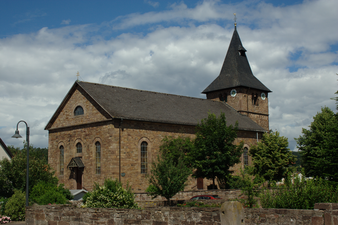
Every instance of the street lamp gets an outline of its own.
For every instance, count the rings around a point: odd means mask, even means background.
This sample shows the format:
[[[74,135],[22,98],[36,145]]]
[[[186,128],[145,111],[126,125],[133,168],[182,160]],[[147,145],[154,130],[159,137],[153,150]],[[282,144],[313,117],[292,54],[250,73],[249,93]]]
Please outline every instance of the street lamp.
[[[26,206],[28,206],[29,190],[29,129],[28,125],[25,121],[21,120],[17,123],[17,127],[15,133],[12,137],[13,138],[22,138],[22,137],[19,133],[18,126],[20,122],[22,122],[26,124],[26,136],[27,152],[26,175]]]

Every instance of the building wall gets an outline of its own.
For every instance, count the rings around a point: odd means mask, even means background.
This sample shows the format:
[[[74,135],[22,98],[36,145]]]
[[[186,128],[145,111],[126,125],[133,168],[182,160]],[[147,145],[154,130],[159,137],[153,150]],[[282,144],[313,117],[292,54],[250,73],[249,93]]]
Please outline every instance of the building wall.
[[[11,159],[3,148],[1,144],[0,146],[0,160],[5,159],[3,158],[7,158],[8,160],[12,160]]]
[[[94,182],[102,185],[106,178],[119,179],[119,150],[121,150],[121,172],[125,175],[120,177],[123,184],[129,183],[134,192],[144,192],[148,185],[146,174],[141,174],[141,151],[140,146],[143,141],[148,142],[148,173],[150,170],[150,164],[157,156],[162,139],[167,136],[195,138],[195,126],[190,126],[138,121],[115,119],[108,120],[96,106],[95,108],[95,103],[89,101],[85,93],[76,90],[66,103],[49,130],[49,163],[55,171],[60,183],[64,183],[67,188],[72,189],[77,189],[76,180],[73,173],[67,167],[73,157],[81,157],[85,167],[83,172],[82,181],[82,187],[88,190],[92,190]],[[242,140],[247,148],[257,143],[257,132],[239,131],[235,144],[239,144]],[[101,173],[96,175],[96,152],[95,143],[97,142],[101,143]],[[64,175],[60,174],[60,148],[62,145],[64,149]],[[192,190],[197,189],[197,180],[190,177],[186,190]],[[84,108],[84,114],[79,116],[74,116],[74,110],[78,105]],[[235,174],[239,174],[240,168],[244,168],[243,162],[234,166]],[[76,147],[77,143],[82,143],[82,153],[76,153]],[[204,180],[203,187],[205,190],[212,181],[208,180]],[[251,160],[249,156],[249,164]]]

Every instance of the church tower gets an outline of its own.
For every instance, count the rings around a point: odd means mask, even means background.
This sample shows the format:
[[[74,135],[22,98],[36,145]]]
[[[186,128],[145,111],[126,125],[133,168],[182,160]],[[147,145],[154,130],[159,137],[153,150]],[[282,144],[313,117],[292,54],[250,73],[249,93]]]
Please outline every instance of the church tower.
[[[219,75],[202,93],[206,94],[207,99],[210,99],[225,102],[235,109],[240,113],[249,117],[263,128],[269,131],[269,120],[268,97],[268,93],[271,92],[268,88],[255,77],[252,72],[246,55],[246,50],[242,44],[236,28],[236,23],[235,28],[222,68]]]

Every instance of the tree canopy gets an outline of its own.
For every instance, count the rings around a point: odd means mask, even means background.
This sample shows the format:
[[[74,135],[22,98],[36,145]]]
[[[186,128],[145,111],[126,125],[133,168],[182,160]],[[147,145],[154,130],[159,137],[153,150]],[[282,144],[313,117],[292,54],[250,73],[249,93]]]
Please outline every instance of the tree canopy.
[[[26,149],[22,149],[14,152],[14,157],[10,160],[6,159],[0,160],[0,197],[11,197],[14,193],[14,189],[20,190],[24,192],[26,188]],[[45,182],[57,185],[58,181],[49,165],[43,157],[39,157],[33,154],[30,154],[29,161],[29,190],[31,191],[34,185],[35,185],[40,181],[45,181]]]
[[[333,112],[330,108],[324,107],[315,117],[314,115],[314,120],[311,124],[308,129],[303,128],[302,132],[303,134],[296,139],[302,158],[302,165],[305,170],[306,176],[316,177],[320,177],[328,180],[338,182],[338,115]]]
[[[188,177],[192,174],[192,170],[189,166],[189,161],[186,155],[191,151],[193,147],[193,143],[190,138],[181,138],[165,137],[162,141],[160,148],[160,153],[157,158],[152,164],[150,175],[148,176],[149,186],[146,191],[150,195],[154,198],[158,196],[162,196],[166,198],[168,202],[177,193],[184,190]]]
[[[270,132],[268,133],[264,133],[262,139],[258,144],[251,147],[250,152],[251,157],[252,155],[253,167],[253,173],[263,178],[268,181],[279,181],[287,176],[288,168],[290,166],[295,162],[295,158],[291,152],[288,147],[288,140],[286,137],[280,136],[278,131],[274,132]]]
[[[194,177],[212,179],[215,185],[215,178],[217,178],[220,185],[224,188],[224,186],[233,171],[229,169],[235,164],[240,162],[240,157],[242,153],[243,143],[237,145],[233,144],[237,136],[237,132],[238,124],[227,126],[225,114],[221,113],[218,119],[215,114],[210,114],[197,125],[197,129],[195,142],[195,146],[190,153],[189,156],[191,160],[192,167],[196,169],[193,175]]]

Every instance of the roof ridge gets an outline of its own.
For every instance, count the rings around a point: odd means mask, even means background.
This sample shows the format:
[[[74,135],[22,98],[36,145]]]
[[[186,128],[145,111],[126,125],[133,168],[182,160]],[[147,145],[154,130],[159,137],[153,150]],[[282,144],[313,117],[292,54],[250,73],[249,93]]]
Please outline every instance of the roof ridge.
[[[195,97],[187,96],[175,94],[166,93],[162,92],[158,92],[154,91],[144,90],[132,88],[123,87],[111,85],[105,84],[96,83],[92,82],[79,81],[78,83],[82,82],[85,83],[96,85],[107,86],[109,87],[122,89],[131,90],[142,92],[152,93],[157,94],[173,96],[187,98],[191,99],[204,100],[208,100],[210,99],[206,99]]]

